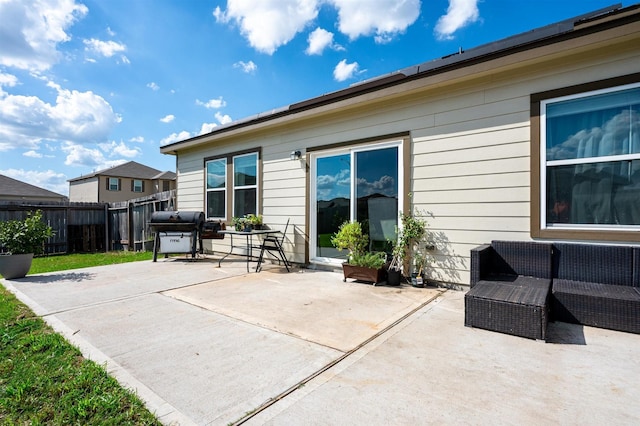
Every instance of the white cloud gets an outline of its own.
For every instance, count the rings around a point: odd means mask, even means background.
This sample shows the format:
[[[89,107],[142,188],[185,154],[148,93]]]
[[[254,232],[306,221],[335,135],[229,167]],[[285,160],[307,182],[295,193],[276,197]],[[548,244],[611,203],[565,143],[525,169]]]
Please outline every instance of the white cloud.
[[[189,138],[192,136],[190,132],[184,131],[179,132],[181,133],[173,133],[160,141],[160,146],[163,146],[172,143],[184,140]]]
[[[142,155],[142,152],[139,147],[130,148],[122,142],[118,143],[114,141],[108,143],[102,143],[98,145],[102,151],[109,154],[109,157],[114,157],[118,156],[128,158],[133,158]]]
[[[370,182],[363,178],[359,178],[357,181],[358,193],[364,196],[373,194],[378,193],[383,194],[388,196],[392,196],[395,192],[397,186],[393,177],[386,175],[380,177],[380,179],[372,182]]]
[[[209,109],[217,109],[222,108],[226,106],[226,101],[224,101],[222,97],[217,98],[219,99],[211,99],[208,101],[204,102],[197,99],[196,102],[197,105],[202,106]]]
[[[337,9],[339,18],[338,29],[352,40],[362,36],[374,36],[376,43],[387,43],[398,34],[403,32],[416,21],[420,13],[421,0],[263,0],[259,2],[244,0],[228,0],[226,11],[217,6],[213,13],[218,23],[237,25],[241,33],[257,51],[271,55],[281,46],[286,44],[317,19],[320,5],[327,4]],[[307,54],[320,54],[328,45],[337,50],[342,50],[341,46],[333,44],[333,40],[327,40],[333,35],[325,30],[315,31],[309,36]]]
[[[210,133],[214,128],[218,126],[218,124],[216,123],[203,123],[199,132],[198,131],[198,135],[202,135],[208,133]]]
[[[172,122],[175,118],[175,116],[171,114],[169,114],[159,120],[164,123],[168,123]]]
[[[71,36],[67,32],[68,28],[77,20],[85,16],[88,12],[88,8],[82,4],[78,4],[73,0],[43,0],[39,1],[9,0],[1,0],[0,5],[0,14],[2,21],[0,28],[0,65],[9,66],[34,71],[41,71],[49,68],[58,61],[60,54],[57,50],[57,44],[71,40]]]
[[[202,135],[211,132],[214,128],[218,127],[218,123],[202,123],[200,130],[196,133],[191,133],[187,131],[183,131],[179,133],[174,133],[168,136],[160,141],[160,146],[163,146],[172,143],[188,139],[192,137]],[[230,123],[233,121],[231,117],[218,111],[213,115],[219,123],[223,125]]]
[[[96,148],[91,149],[79,144],[68,142],[64,142],[61,148],[67,155],[65,162],[65,165],[72,166],[79,166],[93,168],[105,162],[105,158],[102,152]]]
[[[102,151],[96,148],[87,148],[86,146],[70,142],[63,143],[61,148],[67,155],[64,165],[88,168],[95,170],[101,170],[125,163],[127,160],[122,159],[114,160],[107,160]]]
[[[144,141],[145,141],[143,136],[137,136],[129,139],[130,142],[140,143],[144,143]]]
[[[55,103],[48,103],[35,96],[14,95],[0,92],[0,152],[12,148],[36,149],[38,143],[44,140],[57,140],[81,143],[92,143],[105,141],[115,125],[121,121],[121,117],[114,113],[109,103],[100,96],[90,91],[84,92],[64,89],[51,81],[46,84],[57,91]]]
[[[222,125],[232,122],[232,120],[230,116],[225,114],[226,115],[221,114],[220,112],[216,112],[214,116]]]
[[[17,85],[18,81],[17,77],[11,74],[3,73],[0,72],[0,95],[2,93],[1,88],[4,86],[9,87],[13,87]]]
[[[85,50],[96,53],[105,57],[111,57],[118,52],[122,52],[126,51],[126,45],[112,41],[104,41],[92,38],[83,40],[85,46]]]
[[[253,73],[257,70],[257,66],[254,62],[250,60],[249,62],[240,61],[233,64],[234,68],[241,68],[243,72],[248,73]]]
[[[27,151],[22,154],[23,156],[33,158],[42,158],[43,156],[42,154],[34,150],[29,150],[31,151]]]
[[[338,63],[335,68],[333,73],[335,81],[341,82],[353,77],[357,73],[359,68],[359,63],[355,62],[348,64],[344,58],[343,60]]]
[[[59,194],[68,195],[68,187],[67,178],[64,174],[56,172],[52,170],[40,171],[35,171],[20,169],[8,169],[4,170],[0,170],[0,174],[52,191]]]
[[[213,13],[217,21],[223,23],[228,23],[232,22],[238,25],[241,33],[257,51],[271,55],[281,46],[287,44],[299,32],[303,31],[306,25],[317,17],[319,0],[263,0],[259,2],[240,0],[227,0],[227,10],[223,11],[217,6]]]
[[[147,84],[147,87],[153,90],[153,91],[157,91],[161,88],[154,82],[151,82]]]
[[[318,27],[308,36],[308,47],[305,52],[306,54],[311,55],[321,55],[325,48],[333,46],[334,34],[323,29]]]
[[[338,28],[342,33],[348,35],[352,41],[360,36],[367,36],[374,34],[376,43],[388,42],[396,35],[403,32],[416,21],[420,13],[420,0],[329,0],[338,10],[339,19]]]
[[[476,22],[479,18],[479,11],[477,6],[478,0],[449,0],[449,6],[446,15],[441,16],[436,24],[434,31],[437,38],[441,40],[452,39],[455,32],[459,29],[471,23]]]

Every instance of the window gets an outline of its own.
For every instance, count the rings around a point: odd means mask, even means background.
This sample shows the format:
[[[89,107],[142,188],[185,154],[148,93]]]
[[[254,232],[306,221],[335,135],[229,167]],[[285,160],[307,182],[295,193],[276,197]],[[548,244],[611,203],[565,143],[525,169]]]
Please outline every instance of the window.
[[[139,193],[144,192],[144,183],[142,180],[138,180],[134,179],[133,181],[132,179],[132,192],[134,192]]]
[[[357,220],[362,223],[364,230],[370,237],[369,250],[391,251],[389,240],[395,239],[398,222],[399,207],[405,203],[402,196],[404,184],[402,160],[402,141],[340,149],[314,154],[311,160],[311,220],[310,257],[316,261],[333,263],[344,260],[346,251],[338,252],[331,243],[330,238],[346,220]]]
[[[110,191],[120,191],[120,179],[118,178],[108,178],[107,183],[107,189]]]
[[[632,231],[640,229],[640,82],[613,87],[602,88],[582,93],[570,94],[540,101],[540,171],[539,230],[592,231],[608,233],[602,238],[611,238],[611,232]]]
[[[250,214],[258,214],[258,196],[259,192],[258,183],[259,152],[242,153],[234,153],[224,157],[205,159],[206,185],[206,210],[207,218],[211,218],[229,220],[232,216],[238,217]]]
[[[233,157],[234,195],[234,203],[233,216],[238,217],[250,214],[257,214],[257,162],[258,158],[257,153],[252,153]]]
[[[206,162],[206,204],[207,218],[213,218],[224,219],[226,215],[226,158]]]
[[[165,181],[167,180],[163,181],[162,182],[162,191],[166,191],[165,192],[170,190],[170,181]]]

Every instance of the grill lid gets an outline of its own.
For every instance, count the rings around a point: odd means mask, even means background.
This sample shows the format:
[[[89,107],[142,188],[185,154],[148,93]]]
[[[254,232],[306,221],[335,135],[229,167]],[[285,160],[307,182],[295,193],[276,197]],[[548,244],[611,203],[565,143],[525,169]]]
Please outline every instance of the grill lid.
[[[156,231],[182,231],[199,230],[201,229],[205,219],[204,212],[192,211],[160,211],[152,213],[149,225]]]

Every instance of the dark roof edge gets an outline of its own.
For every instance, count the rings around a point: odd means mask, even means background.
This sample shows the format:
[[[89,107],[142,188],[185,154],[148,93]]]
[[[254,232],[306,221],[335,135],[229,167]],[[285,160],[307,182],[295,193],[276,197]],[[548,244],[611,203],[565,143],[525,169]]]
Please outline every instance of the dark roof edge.
[[[511,53],[519,51],[531,46],[575,31],[577,25],[587,22],[596,20],[608,15],[640,8],[640,3],[623,8],[621,2],[594,11],[492,42],[475,47],[465,51],[461,51],[427,62],[415,65],[358,83],[343,89],[276,109],[251,116],[214,128],[211,132],[162,146],[161,150],[167,153],[175,152],[171,147],[179,148],[181,144],[207,138],[212,135],[220,134],[241,128],[293,114],[392,86],[415,79],[426,77],[453,69],[488,60]]]

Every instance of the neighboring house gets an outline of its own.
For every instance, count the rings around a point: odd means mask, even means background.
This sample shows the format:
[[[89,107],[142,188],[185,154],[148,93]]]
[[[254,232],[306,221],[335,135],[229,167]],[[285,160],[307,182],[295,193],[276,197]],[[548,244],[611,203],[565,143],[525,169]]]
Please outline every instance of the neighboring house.
[[[19,181],[3,175],[0,175],[0,201],[18,201],[23,202],[27,201],[32,202],[49,202],[60,203],[68,200],[66,196],[26,183]]]
[[[292,261],[306,264],[339,265],[341,256],[328,245],[328,237],[344,219],[369,220],[368,198],[388,197],[398,213],[418,210],[426,214],[435,246],[430,274],[433,279],[464,284],[469,282],[469,250],[494,239],[525,240],[614,242],[640,245],[640,4],[623,8],[598,11],[412,67],[329,94],[215,128],[211,133],[163,146],[160,152],[177,156],[179,210],[205,210],[207,218],[226,220],[247,213],[262,213],[268,226],[282,229],[289,217],[295,230],[287,233],[286,248]]]
[[[164,172],[133,161],[130,161],[121,165],[69,180],[69,199],[73,202],[112,202],[125,201],[175,189],[176,173],[168,171]]]

